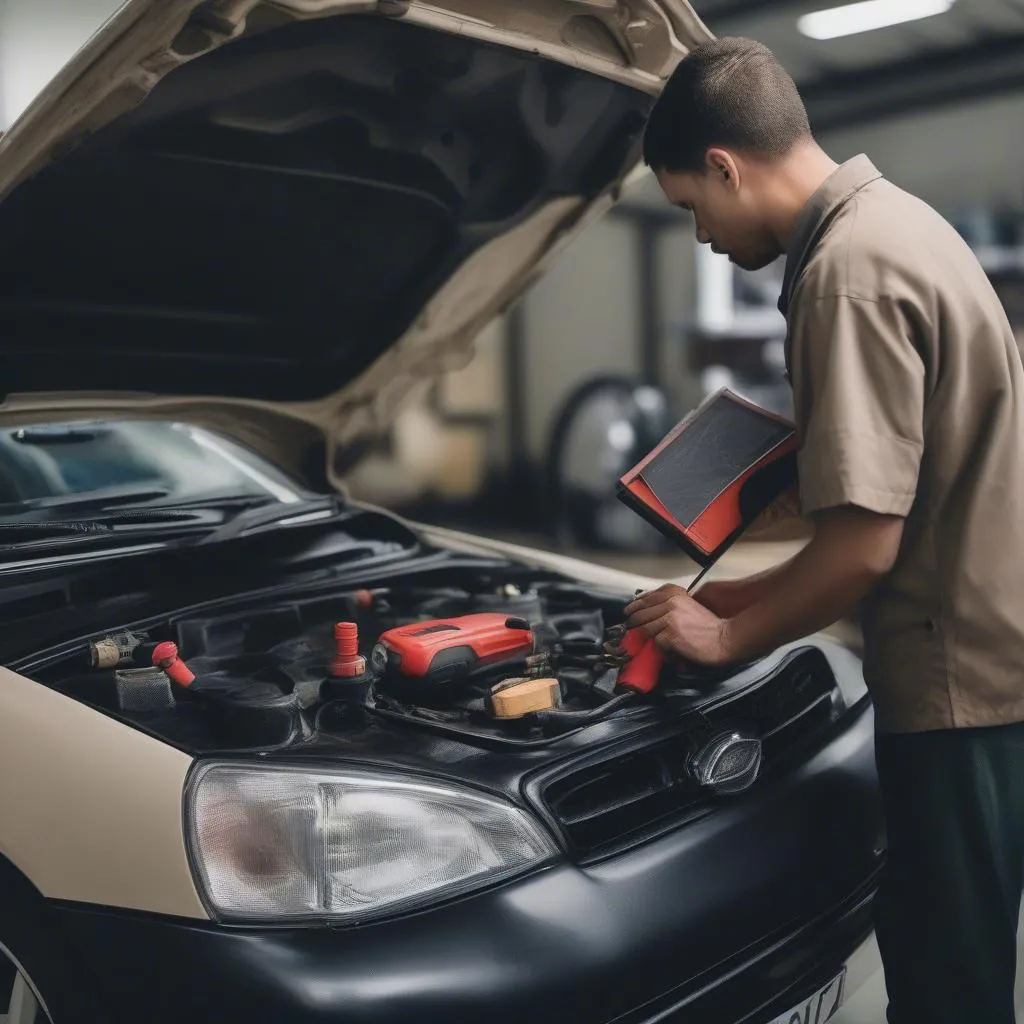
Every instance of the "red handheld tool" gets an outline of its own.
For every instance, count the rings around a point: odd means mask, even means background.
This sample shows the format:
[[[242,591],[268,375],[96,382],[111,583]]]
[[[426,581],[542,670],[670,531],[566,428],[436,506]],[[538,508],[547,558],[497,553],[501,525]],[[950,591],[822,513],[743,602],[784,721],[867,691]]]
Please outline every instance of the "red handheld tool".
[[[420,622],[391,629],[381,635],[371,655],[374,669],[388,678],[388,691],[394,691],[396,687],[414,691],[419,699],[425,699],[432,690],[438,696],[459,686],[460,681],[480,670],[522,661],[533,652],[535,643],[533,630],[526,620],[499,613],[480,613],[456,617]]]
[[[626,631],[620,643],[621,650],[628,659],[619,672],[617,679],[617,686],[643,694],[648,694],[654,690],[659,680],[664,663],[664,656],[653,638],[641,627],[634,627]]]

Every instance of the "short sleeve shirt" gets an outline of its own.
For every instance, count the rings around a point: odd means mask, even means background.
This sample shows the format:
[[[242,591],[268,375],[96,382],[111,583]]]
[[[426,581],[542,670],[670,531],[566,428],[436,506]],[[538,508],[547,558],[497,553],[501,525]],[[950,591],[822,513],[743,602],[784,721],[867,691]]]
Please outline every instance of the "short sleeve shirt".
[[[786,354],[799,440],[799,480],[802,510],[807,514],[847,504],[906,519],[896,564],[864,603],[865,677],[874,701],[878,729],[897,733],[1024,721],[1024,371],[1016,339],[997,295],[969,246],[935,210],[885,179],[865,156],[843,163],[807,203],[793,232],[780,306],[787,320]]]

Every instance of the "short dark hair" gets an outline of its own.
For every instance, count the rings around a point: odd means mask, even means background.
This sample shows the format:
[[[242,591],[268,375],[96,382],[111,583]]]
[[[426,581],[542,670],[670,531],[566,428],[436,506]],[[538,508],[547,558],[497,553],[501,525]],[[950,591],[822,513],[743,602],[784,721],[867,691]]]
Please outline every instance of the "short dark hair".
[[[788,154],[797,143],[812,137],[807,112],[794,81],[767,46],[746,38],[723,37],[698,46],[678,63],[649,117],[644,134],[643,158],[653,170],[681,171],[703,171],[707,149],[717,145],[772,160]]]

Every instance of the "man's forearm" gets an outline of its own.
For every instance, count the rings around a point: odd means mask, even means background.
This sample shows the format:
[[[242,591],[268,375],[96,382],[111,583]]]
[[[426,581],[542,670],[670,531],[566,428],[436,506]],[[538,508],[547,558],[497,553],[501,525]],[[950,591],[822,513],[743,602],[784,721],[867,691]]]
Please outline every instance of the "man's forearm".
[[[745,661],[830,626],[862,600],[893,563],[903,525],[895,520],[857,520],[857,513],[844,512],[830,518],[816,531],[814,539],[788,563],[762,578],[756,599],[741,611],[727,619],[723,631],[723,643],[728,661]]]
[[[772,591],[780,575],[788,570],[795,560],[796,555],[784,562],[745,577],[718,582],[734,588],[749,596],[748,603],[759,600],[765,595]],[[699,596],[700,589],[696,592]]]
[[[732,618],[754,603],[758,602],[771,593],[778,577],[792,565],[794,557],[785,562],[749,576],[734,579],[722,580],[713,580],[698,588],[694,594],[695,599],[723,618]]]

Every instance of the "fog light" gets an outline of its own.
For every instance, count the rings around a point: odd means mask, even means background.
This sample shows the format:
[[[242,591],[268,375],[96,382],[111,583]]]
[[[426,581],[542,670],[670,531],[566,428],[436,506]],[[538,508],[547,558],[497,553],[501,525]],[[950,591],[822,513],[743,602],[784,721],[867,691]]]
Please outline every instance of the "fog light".
[[[695,779],[701,786],[722,794],[735,794],[747,789],[757,780],[762,760],[762,747],[759,739],[735,732],[716,737],[698,752],[691,762],[691,768]]]

